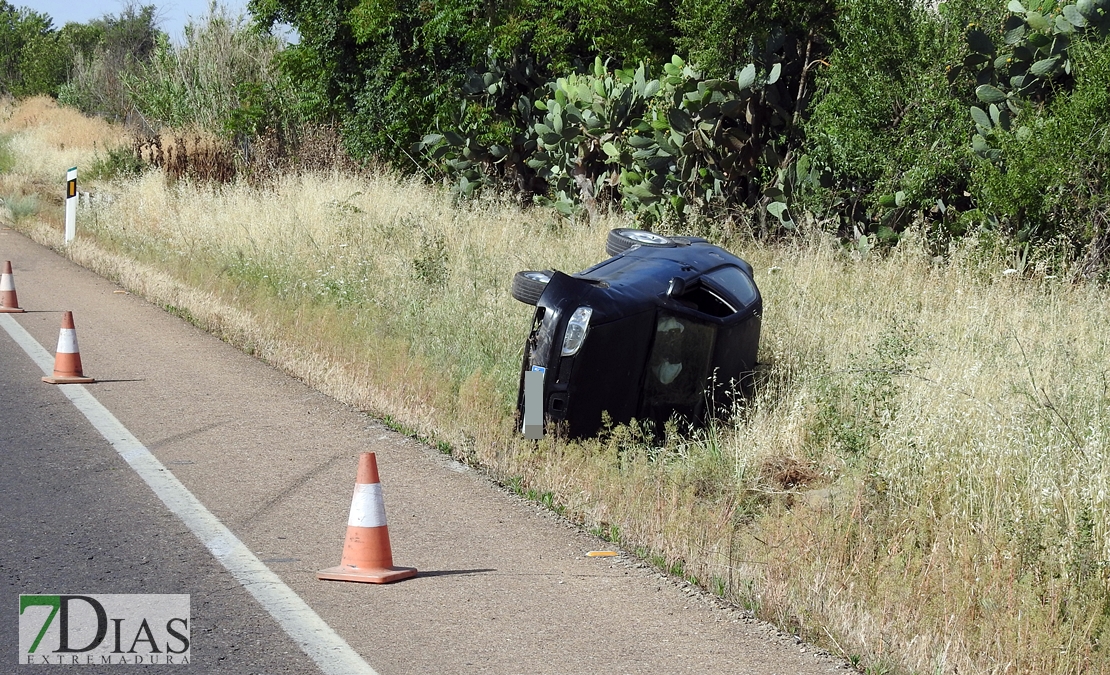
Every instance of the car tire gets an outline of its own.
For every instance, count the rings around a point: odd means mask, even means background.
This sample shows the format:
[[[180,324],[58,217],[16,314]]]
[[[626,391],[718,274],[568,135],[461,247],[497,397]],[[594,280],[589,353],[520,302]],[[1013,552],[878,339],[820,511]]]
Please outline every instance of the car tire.
[[[512,279],[511,292],[513,298],[525,304],[536,305],[540,297],[546,288],[551,278],[551,271],[535,271],[529,270],[517,272]]]
[[[616,228],[609,232],[606,243],[606,252],[611,256],[617,255],[636,245],[648,247],[667,248],[678,246],[675,242],[666,237],[644,230],[629,228]]]

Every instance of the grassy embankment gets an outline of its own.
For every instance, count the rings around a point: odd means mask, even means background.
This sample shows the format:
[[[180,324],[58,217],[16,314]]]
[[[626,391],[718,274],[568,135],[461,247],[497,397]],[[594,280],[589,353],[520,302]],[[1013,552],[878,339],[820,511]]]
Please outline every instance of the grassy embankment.
[[[849,253],[815,232],[793,244],[767,246],[717,232],[723,243],[753,263],[765,301],[761,385],[732,423],[652,448],[627,429],[584,444],[526,443],[514,434],[511,416],[528,308],[509,298],[508,281],[517,269],[579,269],[603,258],[605,232],[620,219],[592,228],[563,224],[542,209],[523,211],[492,198],[456,208],[442,191],[395,176],[283,175],[265,186],[169,184],[158,171],[134,179],[90,186],[115,200],[79,211],[79,237],[65,254],[347,403],[388,418],[628,548],[850,658],[871,672],[986,673],[1110,673],[1110,534],[1106,517],[1110,487],[1109,301],[1100,287],[1073,285],[970,242],[938,261],[911,237],[887,255]],[[123,136],[115,129],[32,100],[0,114],[6,168],[0,178],[6,221],[44,243],[61,249],[61,197],[65,167],[90,164]]]

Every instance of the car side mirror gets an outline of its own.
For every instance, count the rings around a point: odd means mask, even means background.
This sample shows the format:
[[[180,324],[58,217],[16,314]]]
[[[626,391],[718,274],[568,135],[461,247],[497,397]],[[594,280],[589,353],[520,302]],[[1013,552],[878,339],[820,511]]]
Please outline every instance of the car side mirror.
[[[667,294],[669,297],[674,298],[681,295],[685,292],[685,281],[681,278],[675,277],[670,279]]]

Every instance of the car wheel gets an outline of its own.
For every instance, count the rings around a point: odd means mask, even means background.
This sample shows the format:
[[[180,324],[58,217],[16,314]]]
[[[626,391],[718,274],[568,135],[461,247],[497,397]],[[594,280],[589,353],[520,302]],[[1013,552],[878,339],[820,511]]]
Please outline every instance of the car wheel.
[[[551,278],[551,271],[520,271],[515,274],[512,280],[511,291],[513,298],[525,304],[536,305],[540,297],[546,288]]]
[[[642,246],[666,248],[677,246],[675,242],[666,237],[644,230],[628,228],[617,228],[610,231],[606,243],[606,252],[611,256],[617,255],[636,245]]]

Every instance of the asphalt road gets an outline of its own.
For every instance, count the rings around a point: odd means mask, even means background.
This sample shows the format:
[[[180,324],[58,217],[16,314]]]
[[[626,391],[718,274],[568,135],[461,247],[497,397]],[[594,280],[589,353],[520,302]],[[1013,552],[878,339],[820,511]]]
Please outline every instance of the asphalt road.
[[[0,341],[0,442],[3,470],[0,474],[0,577],[5,585],[5,611],[0,611],[0,635],[4,636],[0,663],[12,665],[20,661],[17,655],[18,618],[16,596],[22,593],[115,594],[190,594],[192,659],[211,673],[315,673],[315,665],[266,613],[260,610],[246,591],[131,470],[129,466],[58,389],[38,382],[42,372],[5,333]],[[83,673],[119,671],[114,667],[80,666]]]
[[[58,387],[41,383],[41,370],[5,330],[0,330],[0,570],[8,596],[0,601],[0,662],[15,663],[18,593],[190,593],[192,600],[192,671],[211,673],[355,672],[333,662],[331,635],[377,673],[749,673],[754,675],[844,673],[844,663],[665,579],[632,557],[588,558],[584,553],[609,546],[489,483],[480,475],[289,378],[17,234],[0,228],[0,261],[12,260],[20,303],[29,313],[9,316],[52,355],[63,310],[73,310],[85,373],[101,381],[84,387],[146,450],[107,441]],[[419,577],[386,586],[316,581],[314,571],[339,564],[359,454],[377,453],[395,563],[420,569]],[[135,472],[135,457],[146,452],[154,466],[244,546],[238,554],[188,523]],[[325,625],[318,642],[296,628],[309,615]],[[254,565],[274,578],[265,578],[229,572],[224,563]],[[286,597],[275,606],[258,587]],[[303,605],[289,619],[288,597]]]

